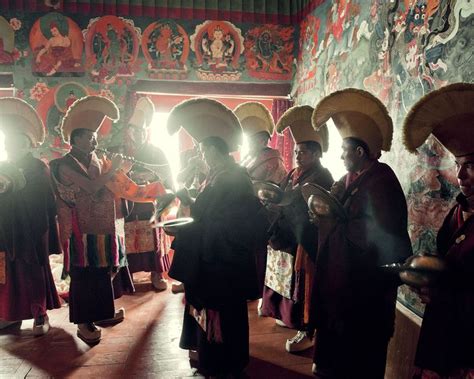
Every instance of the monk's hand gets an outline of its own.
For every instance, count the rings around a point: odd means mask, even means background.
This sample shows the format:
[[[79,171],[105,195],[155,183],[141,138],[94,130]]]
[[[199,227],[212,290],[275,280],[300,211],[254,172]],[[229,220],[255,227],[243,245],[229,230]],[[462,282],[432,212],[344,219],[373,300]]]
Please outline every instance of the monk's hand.
[[[128,173],[131,169],[134,163],[132,161],[128,160],[123,160],[120,166],[120,168],[123,172]]]
[[[111,155],[111,170],[113,171],[117,171],[120,167],[124,160],[122,155],[120,154],[115,154],[115,153]]]
[[[7,180],[2,180],[4,179],[0,177],[0,194],[1,194],[5,193],[9,191],[11,187],[11,181]]]
[[[319,216],[317,214],[310,210],[308,210],[308,214],[310,223],[314,224],[314,225],[318,226],[320,221]]]
[[[205,163],[202,159],[201,156],[198,155],[191,158],[190,158],[189,162],[189,166],[193,168],[195,170],[200,173],[206,173],[207,169],[207,167]]]
[[[342,181],[338,181],[333,184],[330,191],[331,194],[338,199],[341,199],[345,191],[345,185]]]
[[[424,287],[418,288],[410,287],[419,297],[422,303],[424,304],[428,304],[431,302],[432,298],[432,290],[428,287]]]
[[[466,212],[473,213],[474,211],[474,195],[471,195],[471,196],[464,198],[466,199],[466,203],[465,210]]]

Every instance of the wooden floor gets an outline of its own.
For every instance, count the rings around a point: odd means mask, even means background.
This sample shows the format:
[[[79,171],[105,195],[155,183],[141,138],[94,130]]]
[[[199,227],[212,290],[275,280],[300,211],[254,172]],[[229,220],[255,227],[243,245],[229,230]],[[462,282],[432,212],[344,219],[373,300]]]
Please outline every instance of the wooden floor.
[[[0,378],[47,378],[80,377],[97,379],[108,378],[165,378],[202,377],[190,368],[187,351],[181,350],[178,345],[181,328],[183,308],[183,294],[172,294],[170,290],[159,293],[152,291],[150,283],[144,283],[137,286],[137,292],[133,295],[126,295],[116,301],[116,306],[126,308],[126,318],[124,322],[113,327],[103,328],[102,341],[96,347],[90,347],[76,337],[76,326],[68,322],[68,306],[49,312],[51,330],[47,335],[34,338],[31,333],[32,321],[24,321],[20,330],[9,329],[0,331]],[[293,355],[286,352],[284,348],[286,339],[295,335],[294,331],[276,326],[273,319],[256,317],[256,302],[249,303],[251,361],[246,371],[248,378],[311,378],[311,352],[299,355]]]

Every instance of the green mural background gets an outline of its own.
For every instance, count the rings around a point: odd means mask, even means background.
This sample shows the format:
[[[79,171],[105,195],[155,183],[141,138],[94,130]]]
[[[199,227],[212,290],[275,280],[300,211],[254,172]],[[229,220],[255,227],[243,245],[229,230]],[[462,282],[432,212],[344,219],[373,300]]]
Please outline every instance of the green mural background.
[[[350,86],[367,90],[383,100],[395,122],[394,138],[391,151],[383,154],[382,159],[393,167],[403,186],[407,199],[409,214],[409,230],[415,253],[436,252],[436,234],[458,191],[454,167],[454,161],[447,151],[431,138],[419,150],[418,155],[409,154],[402,145],[401,128],[404,118],[411,106],[424,94],[450,83],[474,81],[474,2],[467,0],[391,0],[339,0],[326,1],[304,19],[301,23],[296,75],[293,84],[293,90],[297,103],[314,105],[327,94]],[[415,295],[405,287],[400,287],[399,300],[421,316],[423,307]]]

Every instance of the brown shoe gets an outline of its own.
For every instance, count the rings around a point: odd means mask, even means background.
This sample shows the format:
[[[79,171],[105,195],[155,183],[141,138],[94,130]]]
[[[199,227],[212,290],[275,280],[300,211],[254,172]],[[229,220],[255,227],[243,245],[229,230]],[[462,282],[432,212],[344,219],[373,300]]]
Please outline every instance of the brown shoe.
[[[178,283],[173,283],[172,286],[172,293],[176,294],[179,293],[183,293],[185,291],[183,283],[177,284]]]

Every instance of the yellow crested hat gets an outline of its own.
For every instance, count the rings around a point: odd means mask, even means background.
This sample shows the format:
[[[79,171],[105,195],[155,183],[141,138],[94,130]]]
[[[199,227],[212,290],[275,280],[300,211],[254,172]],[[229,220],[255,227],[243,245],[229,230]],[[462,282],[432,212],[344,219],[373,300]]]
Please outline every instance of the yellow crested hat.
[[[368,92],[363,90],[352,88],[348,88],[343,90],[332,93],[321,100],[315,108],[312,117],[312,121],[313,127],[317,130],[331,118],[336,126],[342,138],[356,138],[366,143],[373,157],[378,157],[382,150],[386,151],[390,150],[393,132],[393,124],[386,108],[380,100]]]
[[[275,127],[273,118],[270,112],[262,103],[250,101],[241,104],[233,110],[241,124],[244,133],[248,136],[252,136],[260,132],[267,132],[271,137]]]
[[[42,121],[33,107],[25,101],[21,99],[12,97],[4,97],[0,99],[0,128],[6,132],[13,131],[17,131],[28,136],[32,143],[33,147],[37,147],[43,143],[45,138],[45,129]]]
[[[142,127],[144,126],[148,128],[151,124],[155,112],[155,108],[153,102],[147,97],[140,97],[137,102],[133,113],[128,123],[129,125],[137,127]]]
[[[277,123],[276,127],[277,133],[282,133],[286,128],[290,128],[291,133],[296,144],[309,141],[317,142],[321,147],[322,152],[327,152],[329,144],[329,137],[327,128],[324,124],[317,132],[312,126],[311,119],[313,112],[313,107],[306,105],[294,106],[288,109],[281,117]]]
[[[431,133],[455,156],[461,156],[474,154],[474,84],[470,83],[455,83],[429,93],[419,100],[412,108],[406,117],[403,125],[404,143],[409,151],[415,152],[417,148],[423,144]]]
[[[231,152],[237,151],[239,146],[242,142],[242,128],[238,119],[233,111],[218,101],[204,98],[197,98],[184,101],[174,107],[170,112],[167,124],[167,129],[170,135],[175,133],[183,127],[198,143],[209,137],[219,137],[226,142]]]
[[[108,118],[115,122],[119,119],[119,110],[114,102],[104,97],[95,95],[90,95],[77,100],[70,106],[62,120],[61,125],[61,130],[63,139],[67,144],[69,142],[72,131],[78,129],[86,129],[97,132],[101,127],[105,118]]]

